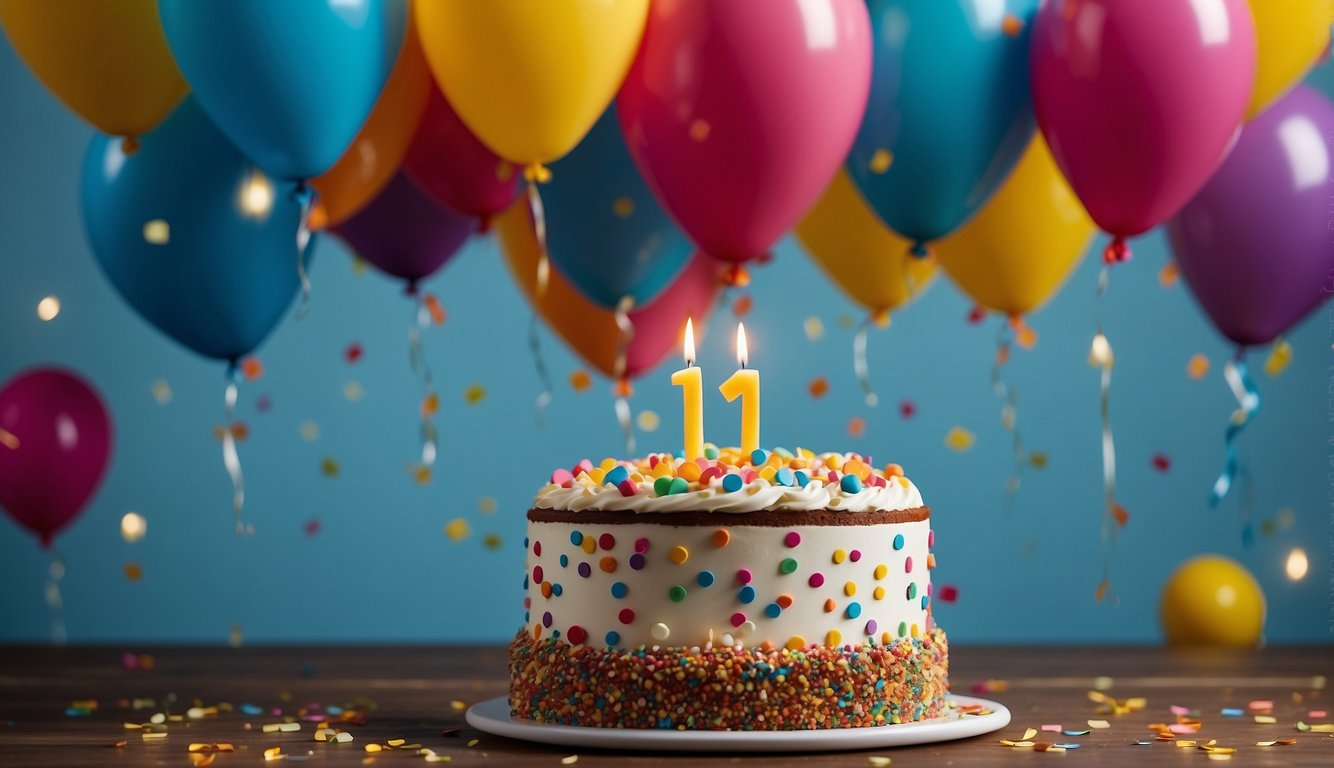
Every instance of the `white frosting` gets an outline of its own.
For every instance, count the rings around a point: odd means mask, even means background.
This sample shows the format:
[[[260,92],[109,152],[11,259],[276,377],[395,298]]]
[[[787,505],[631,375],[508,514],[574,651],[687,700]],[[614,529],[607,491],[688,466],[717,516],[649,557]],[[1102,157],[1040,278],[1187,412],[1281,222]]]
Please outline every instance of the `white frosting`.
[[[651,483],[640,483],[634,496],[624,496],[618,488],[610,485],[597,486],[576,484],[568,488],[552,483],[544,487],[533,502],[535,508],[565,511],[579,511],[592,509],[641,513],[692,512],[746,513],[764,510],[807,511],[826,509],[860,512],[871,510],[897,511],[922,507],[923,503],[919,489],[909,481],[893,478],[883,487],[867,486],[856,492],[846,492],[839,487],[813,481],[801,488],[776,485],[760,478],[733,492],[725,492],[721,479],[713,479],[708,488],[684,493],[661,496],[655,495]]]
[[[725,635],[748,647],[768,642],[781,647],[797,636],[809,644],[824,644],[832,638],[841,644],[856,644],[925,632],[928,626],[930,520],[872,525],[735,526],[722,519],[717,526],[665,526],[648,520],[615,524],[528,522],[527,583],[528,629],[545,637],[556,631],[568,641],[573,626],[585,633],[584,645],[608,647],[607,632],[616,632],[615,648],[643,645],[691,646],[726,642]],[[675,497],[626,499],[646,510],[702,509],[695,493]],[[771,489],[775,493],[799,493],[793,509],[823,508],[831,498],[813,489]],[[900,490],[899,506],[921,506],[916,491]],[[774,618],[765,609],[782,598],[792,602]],[[671,554],[676,546],[688,554],[679,564]],[[685,588],[684,599],[672,599],[673,587]],[[788,574],[781,565],[788,558],[796,562]],[[635,614],[627,624],[620,615],[627,608]],[[750,582],[744,585],[737,572],[748,570]],[[637,552],[636,541],[646,540],[647,552]],[[575,496],[570,503],[602,495],[595,490],[590,497]],[[609,508],[605,503],[588,502],[584,507]],[[743,511],[720,506],[717,511]]]

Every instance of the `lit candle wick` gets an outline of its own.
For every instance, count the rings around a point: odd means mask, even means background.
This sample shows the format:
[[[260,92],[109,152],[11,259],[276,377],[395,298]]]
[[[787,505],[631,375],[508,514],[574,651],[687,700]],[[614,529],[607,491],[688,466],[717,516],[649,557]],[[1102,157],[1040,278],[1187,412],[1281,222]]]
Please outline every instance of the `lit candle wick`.
[[[743,323],[738,323],[736,344],[737,348],[737,354],[740,366],[743,370],[747,367],[748,357],[748,350],[746,337]]]

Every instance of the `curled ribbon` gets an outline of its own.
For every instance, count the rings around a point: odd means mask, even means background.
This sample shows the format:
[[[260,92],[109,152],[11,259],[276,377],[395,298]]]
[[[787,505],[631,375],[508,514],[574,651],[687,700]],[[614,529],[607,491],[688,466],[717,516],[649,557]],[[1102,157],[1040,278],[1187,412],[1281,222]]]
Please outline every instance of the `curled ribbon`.
[[[634,454],[636,444],[628,399],[631,388],[625,376],[629,346],[634,337],[635,329],[629,313],[634,308],[634,298],[627,295],[618,302],[614,315],[618,331],[617,348],[613,371],[616,395],[614,403],[614,407],[618,423],[623,433],[628,456]]]
[[[317,193],[315,189],[304,182],[300,182],[292,195],[300,207],[299,223],[296,234],[296,265],[301,289],[300,298],[294,316],[298,321],[308,314],[311,291],[311,283],[306,268],[305,261],[306,251],[312,238],[311,217]]]
[[[879,398],[873,387],[870,379],[867,352],[868,333],[872,323],[881,328],[888,327],[890,320],[890,316],[886,310],[878,310],[868,315],[859,326],[853,338],[853,354],[854,372],[863,393],[866,404],[870,407],[877,407]]]
[[[1117,600],[1111,589],[1111,564],[1118,530],[1124,519],[1125,513],[1116,501],[1116,458],[1114,438],[1110,417],[1110,391],[1114,361],[1114,354],[1101,326],[1100,317],[1101,304],[1109,286],[1111,264],[1116,262],[1106,258],[1099,274],[1094,309],[1096,334],[1089,355],[1089,364],[1100,369],[1100,409],[1104,504],[1101,527],[1102,553],[1102,579],[1095,591],[1095,598],[1099,601],[1110,596],[1115,604]],[[1124,249],[1124,242],[1119,239],[1113,244],[1120,243]]]
[[[1017,389],[1008,385],[1004,377],[1004,369],[1010,358],[1012,327],[1010,323],[1003,321],[997,335],[996,354],[991,373],[991,382],[994,394],[1003,401],[1001,420],[1003,428],[1011,433],[1014,463],[1012,472],[1005,485],[1005,504],[1007,511],[1013,507],[1014,498],[1021,484],[1021,473],[1027,458],[1019,430],[1017,405],[1018,395]]]
[[[536,420],[539,426],[545,427],[545,409],[552,399],[552,381],[543,356],[538,319],[538,315],[535,311],[530,317],[528,340],[528,346],[542,390],[536,399],[535,407],[536,411]]]
[[[241,517],[245,498],[243,473],[238,453],[234,434],[235,428],[234,420],[236,403],[238,398],[238,371],[233,363],[228,369],[227,376],[228,380],[224,393],[224,422],[222,440],[222,449],[223,463],[233,486],[232,506],[235,519],[237,536],[241,536],[247,534],[248,528],[242,521]]]
[[[51,561],[48,571],[48,577],[44,590],[44,596],[50,612],[50,627],[52,643],[56,645],[64,645],[67,639],[62,597],[61,586],[66,570],[64,558],[58,551],[52,549]]]
[[[527,182],[527,197],[534,226],[534,232],[539,251],[536,273],[535,295],[539,298],[544,296],[548,287],[550,272],[550,265],[547,242],[547,231],[544,206],[538,187],[538,183],[545,183],[551,179],[551,171],[541,164],[533,164],[524,169],[524,176]]]
[[[423,396],[420,412],[421,421],[420,434],[422,442],[421,466],[428,469],[433,466],[437,454],[438,434],[432,420],[436,407],[437,399],[432,372],[425,358],[422,339],[422,331],[429,327],[432,321],[431,314],[424,295],[417,293],[414,287],[409,290],[416,298],[414,322],[409,326],[409,358],[410,368],[417,377],[423,389]]]
[[[1259,411],[1260,405],[1259,394],[1249,375],[1246,364],[1239,349],[1235,358],[1224,366],[1223,375],[1239,406],[1232,414],[1225,431],[1226,458],[1223,469],[1215,482],[1210,495],[1210,505],[1216,507],[1229,492],[1241,469],[1241,465],[1236,444],[1238,437]]]

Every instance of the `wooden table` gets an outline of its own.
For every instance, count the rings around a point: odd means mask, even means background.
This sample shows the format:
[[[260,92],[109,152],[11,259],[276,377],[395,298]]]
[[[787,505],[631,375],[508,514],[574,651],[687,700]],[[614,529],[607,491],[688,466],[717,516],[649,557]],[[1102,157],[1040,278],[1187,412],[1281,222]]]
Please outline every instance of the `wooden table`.
[[[425,757],[407,749],[368,754],[364,746],[401,738],[449,756],[459,766],[562,766],[562,758],[578,753],[577,766],[708,765],[870,765],[869,755],[891,756],[894,766],[991,766],[1043,764],[1058,761],[1088,765],[1200,765],[1214,762],[1201,750],[1181,748],[1169,741],[1134,747],[1133,740],[1153,740],[1150,723],[1175,722],[1172,704],[1198,709],[1203,725],[1198,735],[1182,737],[1237,747],[1232,765],[1334,766],[1334,734],[1296,731],[1311,709],[1334,710],[1323,676],[1334,670],[1334,646],[1272,649],[1252,654],[1175,653],[1155,648],[952,648],[953,689],[964,693],[988,679],[1007,681],[1008,688],[984,694],[1008,705],[1015,720],[1000,733],[957,742],[861,753],[779,756],[620,754],[544,747],[478,734],[464,725],[463,705],[506,693],[505,650],[495,647],[284,647],[132,649],[152,656],[152,668],[127,668],[124,648],[0,648],[0,766],[191,766],[190,743],[230,743],[236,752],[216,754],[212,766],[265,765],[264,750],[275,746],[294,758],[332,766],[425,764]],[[273,714],[243,714],[243,704],[292,713],[309,703],[366,707],[365,725],[344,724],[355,740],[344,745],[316,742],[314,723],[301,721],[299,732],[264,732],[261,726],[282,720]],[[998,737],[1019,738],[1026,728],[1058,723],[1070,729],[1085,729],[1090,718],[1109,720],[1111,728],[1071,737],[1042,733],[1038,739],[1078,742],[1082,748],[1058,754],[1002,747]],[[1147,709],[1123,715],[1098,715],[1088,695],[1100,676],[1111,677],[1110,695],[1147,697]],[[125,723],[143,723],[169,706],[172,715],[185,715],[192,706],[220,706],[219,714],[167,723],[166,736],[144,739],[145,730],[125,728]],[[1244,708],[1257,699],[1273,700],[1276,724],[1257,724],[1252,716],[1223,717],[1223,707]],[[1297,737],[1292,746],[1256,747],[1255,741]]]

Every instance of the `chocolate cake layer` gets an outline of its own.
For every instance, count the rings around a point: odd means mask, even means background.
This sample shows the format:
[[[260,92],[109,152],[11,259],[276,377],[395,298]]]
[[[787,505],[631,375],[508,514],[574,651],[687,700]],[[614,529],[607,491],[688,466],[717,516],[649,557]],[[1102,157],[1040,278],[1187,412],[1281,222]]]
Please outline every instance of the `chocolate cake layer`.
[[[903,510],[873,510],[853,512],[832,509],[733,513],[699,511],[638,513],[625,510],[594,510],[571,511],[531,508],[527,514],[528,521],[590,525],[610,525],[651,523],[667,526],[720,526],[789,527],[798,525],[817,526],[862,526],[918,522],[929,519],[931,510],[926,506]]]

